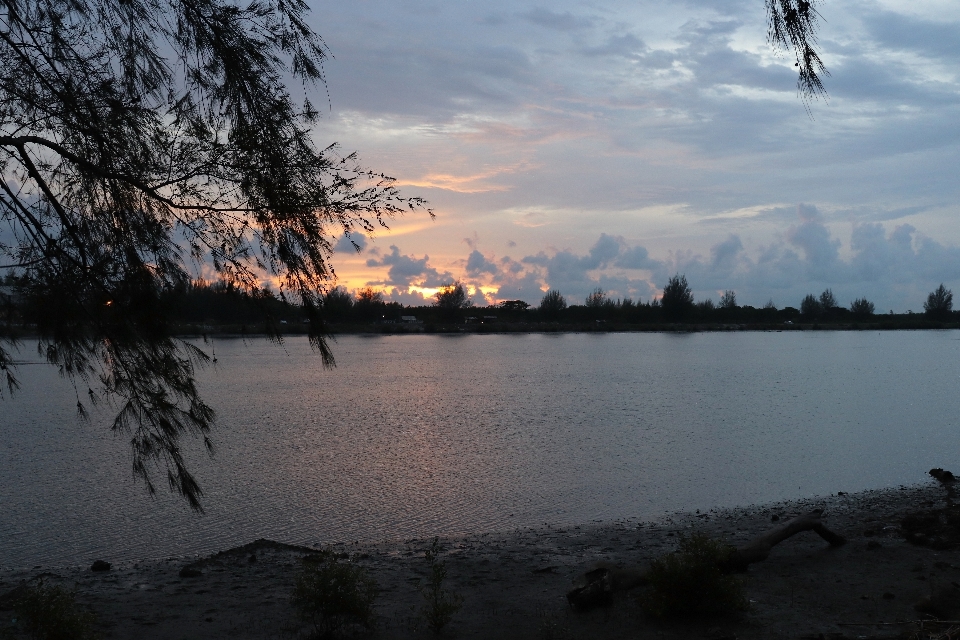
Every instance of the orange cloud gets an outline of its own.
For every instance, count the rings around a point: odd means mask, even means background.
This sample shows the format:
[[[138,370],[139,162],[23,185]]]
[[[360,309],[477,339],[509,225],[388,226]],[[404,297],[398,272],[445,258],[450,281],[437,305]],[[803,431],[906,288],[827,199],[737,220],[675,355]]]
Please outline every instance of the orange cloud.
[[[470,175],[458,175],[447,173],[430,173],[419,179],[397,181],[399,185],[420,187],[437,188],[455,192],[471,194],[476,193],[509,191],[512,187],[504,185],[492,184],[483,182],[500,175],[525,170],[529,168],[523,163],[516,163],[509,165],[495,168]]]

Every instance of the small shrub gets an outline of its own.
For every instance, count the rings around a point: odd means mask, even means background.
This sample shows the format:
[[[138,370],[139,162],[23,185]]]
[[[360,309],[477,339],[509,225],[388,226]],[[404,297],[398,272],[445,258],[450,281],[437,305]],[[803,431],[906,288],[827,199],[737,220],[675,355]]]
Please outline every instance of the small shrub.
[[[316,638],[332,638],[341,635],[348,626],[358,625],[368,629],[372,627],[373,615],[372,607],[377,593],[377,586],[374,580],[367,575],[364,569],[349,562],[341,562],[342,556],[329,552],[304,558],[304,566],[296,580],[292,602],[302,620],[313,625]]]
[[[93,630],[95,619],[93,614],[82,609],[75,601],[75,592],[64,588],[58,585],[48,586],[40,579],[35,585],[23,587],[22,595],[14,602],[15,628],[26,633],[28,637],[38,640],[91,640],[97,637]]]
[[[430,568],[430,574],[425,585],[420,585],[420,591],[425,601],[421,614],[428,627],[435,635],[439,635],[456,613],[460,610],[463,600],[461,595],[449,592],[442,587],[446,576],[446,564],[438,559],[442,550],[439,542],[439,538],[435,538],[430,548],[424,553]]]
[[[640,603],[645,612],[656,617],[700,617],[727,614],[747,608],[747,600],[743,592],[742,583],[737,577],[725,574],[720,568],[728,559],[733,548],[701,534],[695,534],[689,537],[681,537],[679,550],[652,561],[649,577],[650,588],[640,596]]]

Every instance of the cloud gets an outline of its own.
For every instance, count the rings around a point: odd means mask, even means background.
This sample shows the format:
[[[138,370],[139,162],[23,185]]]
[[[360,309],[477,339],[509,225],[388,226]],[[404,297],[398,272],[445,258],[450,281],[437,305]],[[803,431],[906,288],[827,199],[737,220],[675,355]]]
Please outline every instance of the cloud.
[[[474,249],[468,257],[466,267],[467,273],[472,276],[476,276],[485,273],[494,274],[499,271],[498,266],[483,256],[478,250]]]
[[[736,262],[737,258],[744,248],[741,240],[739,236],[731,234],[727,239],[715,245],[711,249],[711,266],[714,271],[732,271],[736,266]]]
[[[583,49],[583,53],[588,56],[613,56],[636,60],[640,59],[644,54],[648,52],[648,47],[642,40],[633,34],[628,33],[609,36],[602,45],[586,47]]]
[[[712,247],[709,258],[688,254],[675,257],[669,265],[675,272],[685,273],[698,296],[712,297],[713,293],[726,289],[736,289],[741,303],[759,305],[771,297],[780,306],[797,306],[804,295],[831,288],[843,305],[861,296],[876,302],[878,308],[903,310],[919,308],[927,293],[941,282],[960,287],[960,247],[942,243],[920,233],[910,224],[901,224],[889,230],[880,222],[855,222],[850,227],[849,260],[841,259],[839,250],[843,244],[808,207],[796,211],[801,224],[791,226],[784,235],[785,240],[761,247],[753,258],[748,254],[739,236],[732,235]]]
[[[627,269],[636,269],[641,270],[654,269],[660,267],[660,263],[650,258],[648,250],[642,246],[634,246],[622,252],[619,256],[615,264],[619,267]]]
[[[524,19],[539,26],[560,31],[575,31],[589,28],[594,24],[592,19],[580,16],[576,16],[569,12],[558,13],[541,7],[537,7],[519,15]]]
[[[646,249],[641,246],[629,247],[623,238],[602,233],[584,256],[570,250],[553,251],[552,255],[544,251],[522,258],[521,263],[540,269],[545,285],[551,289],[557,289],[574,300],[586,296],[598,286],[610,289],[621,297],[636,297],[640,291],[649,296],[650,286],[645,279],[628,276],[622,273],[596,273],[614,267],[636,269],[646,269],[659,267],[660,263],[650,260]]]
[[[397,245],[390,245],[390,253],[379,258],[371,258],[366,261],[367,267],[388,267],[387,278],[381,283],[374,284],[384,284],[407,288],[413,285],[424,287],[438,287],[452,282],[455,278],[448,271],[440,272],[435,268],[429,265],[429,256],[425,255],[422,259],[411,255],[402,255]]]
[[[334,249],[335,252],[344,252],[361,253],[367,246],[368,242],[364,234],[357,232],[351,233],[344,233],[335,244]]]
[[[704,297],[717,288],[740,288],[738,299],[797,304],[796,293],[834,285],[836,292],[861,286],[881,297],[883,286],[895,286],[888,303],[897,307],[939,274],[949,276],[953,246],[960,243],[960,184],[955,175],[960,159],[960,79],[955,72],[960,40],[956,11],[922,19],[912,15],[916,3],[834,3],[825,7],[821,35],[830,101],[813,104],[811,120],[796,95],[796,71],[789,56],[777,56],[766,43],[762,2],[690,0],[682,3],[533,2],[444,3],[430,6],[372,0],[313,16],[337,58],[329,60],[330,114],[316,125],[317,141],[341,141],[346,151],[359,149],[366,165],[398,177],[404,195],[425,195],[452,231],[417,238],[419,255],[446,256],[424,265],[510,292],[509,278],[526,286],[569,286],[572,300],[599,284],[644,293],[678,270],[690,268]],[[472,260],[455,227],[477,223],[487,251]],[[613,259],[610,241],[592,252],[601,230],[620,244]],[[429,280],[426,271],[409,278],[398,264],[396,282]],[[632,220],[624,212],[661,211]]]
[[[779,239],[765,245],[750,245],[737,233],[718,238],[704,255],[691,251],[674,251],[661,258],[652,257],[647,247],[608,233],[601,233],[586,251],[546,249],[520,258],[485,255],[475,248],[460,263],[460,279],[471,288],[476,304],[489,304],[499,300],[520,299],[536,305],[546,289],[558,289],[573,304],[580,304],[598,286],[614,298],[649,299],[658,295],[669,277],[676,273],[686,275],[697,300],[716,299],[723,290],[734,289],[741,304],[760,306],[772,299],[777,306],[798,306],[804,295],[831,288],[842,305],[862,296],[874,302],[878,309],[920,309],[926,294],[942,282],[951,288],[960,288],[960,247],[929,238],[909,223],[889,228],[880,222],[851,222],[846,250],[841,258],[844,236],[831,231],[818,208],[806,205],[793,208],[795,223],[786,228]],[[409,286],[436,286],[454,281],[456,270],[440,270],[430,265],[429,257],[404,256],[396,246],[390,246],[390,253],[366,263],[389,269],[384,282],[394,287],[391,298],[409,304],[422,303],[423,297]],[[479,287],[495,292],[484,295]]]
[[[803,250],[809,271],[817,279],[826,279],[831,272],[836,269],[841,243],[839,239],[832,238],[829,230],[822,223],[809,219],[796,226],[792,226],[786,233],[787,239],[794,245]],[[804,220],[802,214],[800,220]]]
[[[915,52],[932,59],[960,59],[960,24],[953,22],[947,23],[921,19],[889,11],[880,11],[874,10],[865,16],[864,25],[868,28],[873,40],[889,50]]]

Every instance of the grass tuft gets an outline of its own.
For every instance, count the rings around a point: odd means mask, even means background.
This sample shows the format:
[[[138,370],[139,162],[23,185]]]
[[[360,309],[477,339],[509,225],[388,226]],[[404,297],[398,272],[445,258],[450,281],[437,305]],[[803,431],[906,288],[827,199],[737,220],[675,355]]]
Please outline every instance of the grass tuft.
[[[375,581],[367,575],[365,569],[342,559],[344,555],[327,551],[305,558],[302,569],[296,579],[292,602],[301,619],[314,627],[314,638],[339,638],[348,628],[359,626],[369,629],[373,626],[373,605],[378,590]]]
[[[648,575],[650,587],[639,596],[641,606],[646,613],[655,617],[706,617],[728,614],[745,610],[748,604],[740,578],[724,573],[721,569],[734,548],[702,534],[694,534],[688,537],[681,537],[678,551],[668,554],[653,561]]]
[[[430,630],[436,635],[440,635],[452,618],[461,608],[463,600],[462,596],[456,593],[452,593],[443,588],[443,583],[446,577],[446,566],[439,558],[442,551],[438,538],[435,538],[430,548],[425,553],[430,573],[425,585],[420,585],[420,590],[425,602],[420,614]]]
[[[24,585],[13,607],[15,617],[11,620],[11,624],[0,632],[0,638],[18,638],[26,636],[35,640],[94,640],[97,636],[94,631],[95,616],[77,604],[75,591],[66,589],[58,585],[46,585],[41,578],[33,585]]]

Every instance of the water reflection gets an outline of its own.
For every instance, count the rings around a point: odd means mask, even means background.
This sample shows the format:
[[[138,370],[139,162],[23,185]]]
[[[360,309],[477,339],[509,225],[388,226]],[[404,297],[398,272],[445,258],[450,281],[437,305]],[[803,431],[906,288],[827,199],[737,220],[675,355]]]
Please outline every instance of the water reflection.
[[[4,448],[0,452],[0,566],[83,561],[102,554],[118,560],[215,550],[261,537],[311,544],[498,530],[547,522],[560,524],[610,518],[655,516],[667,510],[704,508],[920,481],[931,466],[952,466],[948,454],[960,446],[957,332],[871,333],[792,333],[528,335],[341,337],[335,347],[339,368],[325,371],[303,340],[291,339],[283,350],[263,341],[217,341],[218,368],[203,375],[203,389],[221,416],[217,458],[208,462],[198,444],[187,446],[206,492],[207,515],[199,518],[167,495],[150,501],[132,482],[125,440],[101,427],[79,426],[73,415],[73,390],[44,366],[23,369],[24,392],[0,406]]]

